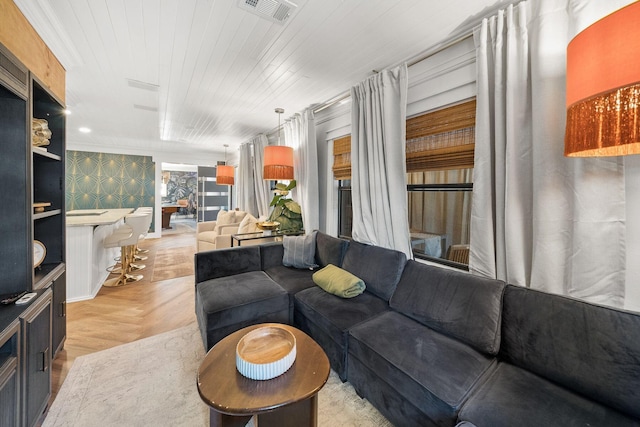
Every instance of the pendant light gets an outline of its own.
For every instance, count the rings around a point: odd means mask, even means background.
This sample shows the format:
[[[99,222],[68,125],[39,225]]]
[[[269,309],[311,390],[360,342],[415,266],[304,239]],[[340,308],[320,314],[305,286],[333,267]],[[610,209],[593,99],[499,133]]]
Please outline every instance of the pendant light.
[[[567,50],[566,104],[567,114],[565,137],[565,156],[578,157],[617,156],[631,154],[640,154],[640,54],[640,2],[635,2],[601,19],[578,34],[569,44]]]
[[[294,148],[280,145],[280,116],[285,110],[281,108],[276,108],[275,111],[278,115],[278,145],[265,147],[264,152],[263,180],[290,180],[294,179],[293,160],[293,149]]]
[[[234,167],[232,166],[226,165],[226,150],[229,145],[225,144],[225,160],[223,165],[217,165],[216,172],[216,183],[219,185],[234,185]]]

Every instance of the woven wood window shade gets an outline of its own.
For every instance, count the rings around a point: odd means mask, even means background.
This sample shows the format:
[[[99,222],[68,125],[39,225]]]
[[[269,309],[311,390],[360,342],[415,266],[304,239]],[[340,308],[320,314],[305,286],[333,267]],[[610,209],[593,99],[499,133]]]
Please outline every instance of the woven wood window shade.
[[[469,168],[473,167],[475,140],[475,118],[476,102],[474,98],[474,100],[408,119],[406,131],[407,143],[406,152],[407,172]]]
[[[476,103],[475,99],[470,101],[408,119],[406,126],[406,162],[407,172],[412,172],[472,168],[474,164],[475,132],[475,117]],[[334,140],[333,153],[334,157],[333,172],[335,180],[351,179],[351,139],[350,135]]]
[[[333,150],[334,160],[333,168],[334,179],[339,180],[343,180],[350,179],[351,175],[351,136],[349,135],[344,137],[334,140]]]

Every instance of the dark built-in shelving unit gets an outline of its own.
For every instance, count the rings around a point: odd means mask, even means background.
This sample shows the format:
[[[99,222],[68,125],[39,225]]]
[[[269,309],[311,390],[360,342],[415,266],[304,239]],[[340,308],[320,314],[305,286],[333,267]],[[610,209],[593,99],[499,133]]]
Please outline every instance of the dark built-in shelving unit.
[[[0,233],[0,295],[22,292],[34,292],[38,295],[26,305],[0,305],[0,426],[35,426],[47,405],[51,392],[50,368],[53,357],[63,347],[66,334],[65,227],[64,202],[65,125],[64,104],[58,99],[22,64],[0,43],[0,162],[0,183],[3,189],[3,212]],[[50,144],[40,148],[32,146],[31,125],[33,117],[47,120],[51,133]],[[42,242],[46,249],[46,256],[40,265],[34,266],[34,240]],[[33,202],[51,203],[41,212],[34,212]]]

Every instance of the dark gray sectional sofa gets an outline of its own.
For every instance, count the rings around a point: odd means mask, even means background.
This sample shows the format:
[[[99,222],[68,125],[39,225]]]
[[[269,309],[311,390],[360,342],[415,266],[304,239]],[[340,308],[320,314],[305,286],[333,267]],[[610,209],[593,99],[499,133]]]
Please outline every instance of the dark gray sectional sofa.
[[[367,287],[363,294],[347,300],[328,293],[314,284],[311,271],[282,266],[283,244],[277,243],[196,253],[196,312],[206,350],[227,334],[250,324],[266,321],[288,322],[305,331],[325,349],[334,370],[397,426],[487,426],[640,426],[640,315],[515,286],[406,259],[401,252],[337,239],[318,232],[316,240],[316,263],[321,267],[332,263],[363,279]]]

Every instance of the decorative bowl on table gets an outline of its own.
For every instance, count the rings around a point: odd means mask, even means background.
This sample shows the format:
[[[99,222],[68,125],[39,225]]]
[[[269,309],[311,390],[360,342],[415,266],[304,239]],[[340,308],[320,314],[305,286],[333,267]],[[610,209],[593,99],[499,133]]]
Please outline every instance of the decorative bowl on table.
[[[288,330],[276,324],[260,327],[248,333],[241,338],[236,347],[236,366],[239,373],[250,379],[257,380],[268,380],[284,374],[293,364],[296,358],[296,343],[295,336]]]
[[[276,221],[263,221],[265,222],[260,222],[256,223],[256,226],[260,229],[266,231],[272,231],[277,229],[280,225],[280,223]]]

